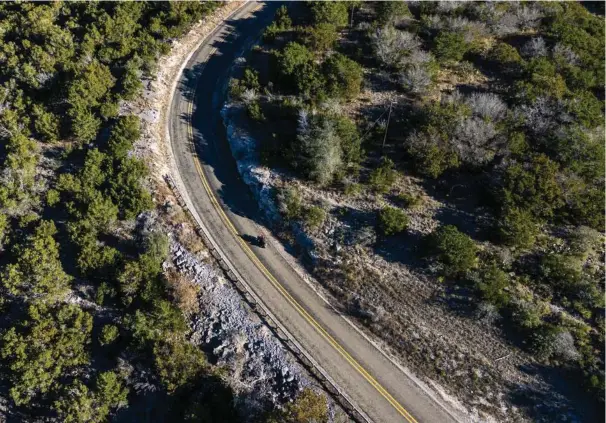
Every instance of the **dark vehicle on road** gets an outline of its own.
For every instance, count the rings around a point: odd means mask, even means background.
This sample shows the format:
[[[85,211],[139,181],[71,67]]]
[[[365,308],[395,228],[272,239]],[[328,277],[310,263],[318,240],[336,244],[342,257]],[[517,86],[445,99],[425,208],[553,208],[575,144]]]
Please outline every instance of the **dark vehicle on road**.
[[[259,247],[264,248],[265,248],[266,244],[266,241],[264,236],[263,235],[259,235],[257,238],[257,243]]]

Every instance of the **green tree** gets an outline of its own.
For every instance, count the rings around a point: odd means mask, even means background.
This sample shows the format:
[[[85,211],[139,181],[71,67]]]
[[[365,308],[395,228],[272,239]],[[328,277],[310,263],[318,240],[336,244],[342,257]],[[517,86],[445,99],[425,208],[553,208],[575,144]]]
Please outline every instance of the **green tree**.
[[[100,423],[106,421],[112,409],[126,405],[127,401],[128,390],[123,386],[115,372],[103,372],[98,376],[95,390],[91,391],[79,380],[74,381],[63,389],[64,393],[54,404],[54,408],[63,422],[70,423]]]
[[[56,115],[48,111],[42,106],[38,104],[34,104],[32,111],[35,131],[39,134],[44,141],[49,142],[53,142],[57,141],[60,135],[59,131],[60,127],[60,120]]]
[[[351,165],[355,165],[360,162],[362,153],[361,146],[361,140],[359,132],[355,122],[354,122],[346,116],[335,116],[330,118],[335,126],[335,130],[339,139],[342,153],[342,158],[343,164],[347,166]]]
[[[460,61],[469,49],[469,45],[465,41],[463,34],[455,32],[448,32],[440,32],[434,40],[434,46],[433,51],[437,58],[442,61]]]
[[[506,289],[510,286],[509,275],[495,264],[491,263],[482,267],[480,274],[480,278],[477,284],[477,288],[483,300],[484,300],[494,305],[499,308],[506,306],[509,302],[509,297]]]
[[[324,74],[326,79],[328,94],[339,98],[352,99],[358,96],[362,84],[363,74],[361,66],[354,61],[339,53],[335,53],[328,58],[323,64]]]
[[[59,246],[55,240],[56,228],[52,221],[41,221],[33,233],[21,244],[16,246],[14,252],[15,262],[8,264],[2,275],[3,285],[12,295],[18,295],[24,298],[34,298],[45,297],[47,301],[53,301],[65,293],[69,289],[70,278],[63,270],[59,257]]]
[[[314,1],[310,3],[314,24],[329,23],[341,28],[348,25],[348,10],[346,2],[336,2]]]
[[[293,145],[293,156],[292,165],[297,169],[306,177],[320,184],[324,185],[331,182],[336,173],[340,169],[342,162],[342,152],[340,146],[340,141],[333,123],[328,119],[323,116],[317,115],[307,116],[305,113],[300,116],[297,136],[296,141]]]
[[[178,338],[174,339],[169,337],[155,341],[153,348],[155,367],[161,380],[168,392],[173,392],[177,389],[186,385],[196,380],[205,370],[207,366],[204,355],[197,346],[191,344],[184,339]]]
[[[377,18],[377,20],[381,26],[383,26],[388,23],[393,23],[404,18],[413,17],[409,9],[407,4],[403,1],[399,0],[395,0],[391,1],[377,2],[375,7]]]
[[[10,388],[10,395],[16,405],[25,405],[41,394],[45,394],[56,385],[59,378],[68,372],[89,362],[88,346],[92,327],[92,317],[75,305],[59,305],[54,307],[39,303],[28,307],[28,319],[16,327],[10,328],[2,337],[1,355],[4,362],[11,371],[9,378]]]
[[[314,57],[312,52],[307,47],[295,42],[288,43],[279,56],[280,66],[280,71],[286,75],[293,75],[297,69],[313,61]]]
[[[332,50],[337,41],[339,35],[334,24],[330,23],[321,23],[306,29],[305,37],[306,43],[312,50],[319,53],[323,53]]]
[[[530,162],[526,165],[519,163],[512,163],[506,170],[504,180],[503,202],[507,205],[516,206],[527,210],[537,217],[542,218],[548,218],[553,217],[555,211],[563,205],[562,193],[561,188],[557,180],[558,172],[558,165],[544,155],[540,154],[532,157]]]
[[[505,244],[523,249],[531,248],[534,244],[539,231],[539,226],[534,217],[529,211],[515,207],[506,207],[503,212],[498,224],[498,229],[500,238]]]
[[[375,192],[383,194],[388,192],[391,188],[395,182],[397,178],[397,173],[394,168],[394,164],[392,160],[385,157],[381,162],[380,166],[375,169],[371,173],[369,182],[371,186]]]
[[[278,198],[281,212],[287,220],[296,220],[300,218],[302,212],[301,197],[299,191],[294,187],[289,187],[282,189],[278,195]]]
[[[443,266],[445,276],[458,277],[463,275],[469,270],[476,266],[478,248],[470,237],[462,233],[454,226],[450,225],[440,227],[429,236],[430,248],[432,252]]]
[[[400,233],[406,230],[409,223],[409,219],[405,212],[400,209],[391,207],[385,207],[378,213],[378,225],[382,234],[388,236]]]
[[[102,346],[110,344],[114,342],[119,336],[119,332],[118,328],[114,325],[104,325],[102,328],[101,333],[99,337],[99,342]]]

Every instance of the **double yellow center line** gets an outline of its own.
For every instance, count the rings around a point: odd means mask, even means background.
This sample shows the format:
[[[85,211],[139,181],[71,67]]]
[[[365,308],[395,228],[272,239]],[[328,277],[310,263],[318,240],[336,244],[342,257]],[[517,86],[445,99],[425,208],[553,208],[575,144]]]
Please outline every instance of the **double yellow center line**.
[[[197,97],[197,89],[198,85],[196,80],[196,85],[193,98],[189,105],[189,117],[188,134],[195,166],[200,177],[202,183],[213,206],[220,216],[222,220],[241,246],[244,252],[255,265],[265,276],[269,281],[297,311],[343,358],[377,390],[409,423],[418,423],[416,419],[352,357],[302,306],[298,303],[282,285],[269,271],[250,248],[247,243],[242,240],[232,222],[226,214],[223,208],[219,203],[214,193],[209,184],[198,158],[195,148],[193,132],[193,103]],[[215,53],[216,47],[208,55],[209,58]],[[204,69],[206,62],[198,76],[200,76]]]

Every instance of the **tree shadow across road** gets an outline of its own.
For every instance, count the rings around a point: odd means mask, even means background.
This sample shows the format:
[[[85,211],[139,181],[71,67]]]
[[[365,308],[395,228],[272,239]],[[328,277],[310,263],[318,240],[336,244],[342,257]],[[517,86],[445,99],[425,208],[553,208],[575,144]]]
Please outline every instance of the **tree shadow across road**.
[[[182,76],[178,88],[185,99],[195,102],[191,123],[193,131],[195,150],[202,164],[211,168],[213,176],[218,180],[220,187],[217,192],[219,198],[229,211],[252,220],[258,223],[262,221],[257,204],[248,187],[241,179],[227,139],[220,113],[225,97],[230,71],[238,57],[257,39],[265,25],[269,23],[280,4],[271,2],[266,4],[249,18],[227,21],[228,34],[223,39],[212,42],[212,47],[215,51],[206,62],[187,67]],[[182,121],[190,122],[189,113],[183,113],[180,117]]]

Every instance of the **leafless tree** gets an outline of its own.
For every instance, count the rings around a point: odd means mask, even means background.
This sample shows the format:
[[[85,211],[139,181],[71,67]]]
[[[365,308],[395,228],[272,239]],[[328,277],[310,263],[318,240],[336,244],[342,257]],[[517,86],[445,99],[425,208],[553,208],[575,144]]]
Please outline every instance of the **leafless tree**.
[[[458,124],[454,132],[452,140],[453,147],[463,162],[473,165],[479,165],[484,164],[493,159],[496,150],[495,139],[497,132],[492,122],[488,122],[482,119],[473,117],[462,121]]]
[[[544,15],[543,11],[536,5],[532,5],[528,6],[524,5],[524,6],[518,8],[515,13],[518,21],[518,25],[520,29],[525,30],[536,28],[539,24]]]
[[[466,2],[458,1],[440,1],[436,3],[436,10],[440,13],[451,13],[455,11],[465,5]]]
[[[568,123],[572,122],[572,117],[567,113],[563,104],[561,101],[552,99],[545,97],[539,97],[531,105],[523,105],[515,110],[515,115],[523,120],[527,129],[532,133],[538,136],[545,135],[550,132],[562,123]]]
[[[400,82],[405,89],[413,93],[417,94],[421,94],[425,92],[432,82],[431,77],[425,68],[421,66],[414,65],[407,68],[400,77]]]
[[[568,64],[573,65],[579,65],[579,58],[577,54],[568,46],[561,43],[557,43],[554,47],[552,52],[554,56],[558,56],[563,58]]]
[[[485,119],[489,119],[493,121],[499,120],[505,117],[507,110],[507,106],[501,99],[499,96],[493,93],[474,93],[467,98],[467,103],[475,114]]]
[[[548,55],[548,50],[545,41],[542,37],[535,37],[530,40],[526,43],[524,45],[521,50],[522,55],[527,58],[530,59],[538,57],[543,57]]]
[[[383,63],[392,67],[398,67],[402,65],[404,57],[410,55],[413,51],[418,50],[420,46],[420,42],[417,36],[409,32],[396,30],[393,26],[388,25],[377,30],[372,36],[372,42],[377,58]]]
[[[424,65],[430,62],[433,58],[432,54],[424,50],[413,50],[407,58],[407,62],[411,65]]]
[[[241,97],[242,101],[246,104],[252,103],[253,102],[257,100],[258,96],[257,92],[253,89],[245,89],[242,94]]]
[[[574,361],[578,359],[580,355],[575,346],[573,337],[569,331],[562,331],[556,335],[554,341],[553,350],[555,355],[569,361]]]

